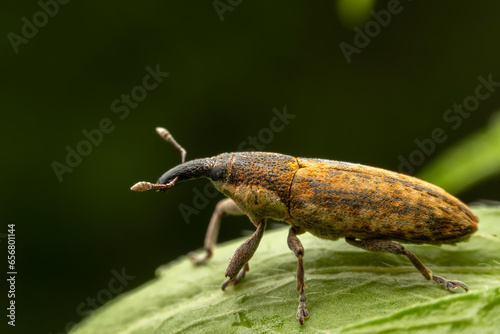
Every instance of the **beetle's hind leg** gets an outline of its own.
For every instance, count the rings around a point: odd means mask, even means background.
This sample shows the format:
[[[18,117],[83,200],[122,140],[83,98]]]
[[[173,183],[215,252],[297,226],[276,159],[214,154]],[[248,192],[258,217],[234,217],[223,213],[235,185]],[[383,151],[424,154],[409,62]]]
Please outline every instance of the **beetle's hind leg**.
[[[450,290],[454,290],[458,287],[462,288],[466,291],[468,291],[468,286],[464,283],[460,281],[448,280],[442,277],[434,275],[432,273],[414,254],[404,248],[404,246],[396,242],[372,239],[361,240],[357,240],[354,238],[349,238],[345,238],[346,242],[352,245],[369,251],[390,253],[398,255],[405,255],[427,280],[432,280]]]
[[[215,210],[210,220],[209,227],[208,227],[204,243],[205,255],[199,258],[195,252],[188,253],[188,255],[191,259],[195,265],[200,265],[205,263],[213,254],[214,248],[216,243],[222,217],[229,215],[244,215],[241,211],[237,206],[232,199],[227,198],[218,202],[216,206]]]
[[[299,303],[298,310],[296,316],[302,326],[304,321],[309,315],[306,304],[306,296],[304,291],[305,287],[304,280],[304,268],[303,263],[304,249],[302,244],[296,235],[305,233],[299,229],[295,227],[291,227],[289,231],[288,238],[288,246],[294,253],[298,259],[297,272],[297,289],[299,293]]]

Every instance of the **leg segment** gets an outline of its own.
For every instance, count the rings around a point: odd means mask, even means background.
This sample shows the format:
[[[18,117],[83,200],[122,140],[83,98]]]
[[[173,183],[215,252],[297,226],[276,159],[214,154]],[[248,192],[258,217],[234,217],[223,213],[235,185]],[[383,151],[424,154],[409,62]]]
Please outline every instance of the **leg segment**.
[[[230,284],[236,285],[245,275],[246,271],[248,271],[249,267],[248,263],[251,258],[257,249],[264,232],[266,225],[266,220],[264,219],[256,223],[257,229],[235,252],[226,270],[225,276],[229,278],[222,285],[222,291]]]
[[[460,281],[453,281],[447,280],[442,277],[438,276],[432,274],[431,270],[427,269],[423,263],[412,253],[404,248],[404,246],[396,242],[381,240],[370,239],[366,240],[357,240],[354,238],[345,238],[346,242],[354,246],[373,252],[385,252],[400,255],[405,255],[427,280],[433,280],[437,283],[440,284],[449,290],[453,290],[461,286],[465,291],[469,291],[466,284]]]
[[[233,285],[237,285],[245,276],[246,272],[250,270],[249,265],[247,262],[239,272],[236,277],[232,279],[228,279],[222,284],[221,288],[224,292],[227,286],[232,283]]]
[[[204,248],[206,252],[205,256],[198,258],[196,253],[192,252],[188,254],[188,255],[195,265],[199,265],[204,263],[211,258],[216,242],[220,225],[221,218],[227,215],[242,215],[242,212],[230,198],[226,198],[218,202],[216,206],[215,210],[211,218],[207,231],[204,244]]]
[[[289,231],[288,238],[288,247],[293,251],[295,255],[298,259],[297,272],[297,289],[299,293],[299,303],[298,310],[296,316],[302,326],[305,318],[309,316],[306,304],[306,296],[304,291],[305,287],[304,280],[304,271],[303,262],[304,250],[303,246],[297,236],[299,234],[305,233],[296,227],[291,227]]]

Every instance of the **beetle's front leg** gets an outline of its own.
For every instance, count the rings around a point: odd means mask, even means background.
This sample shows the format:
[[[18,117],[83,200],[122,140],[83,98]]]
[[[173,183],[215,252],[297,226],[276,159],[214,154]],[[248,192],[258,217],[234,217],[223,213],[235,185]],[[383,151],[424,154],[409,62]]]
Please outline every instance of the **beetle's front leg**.
[[[264,219],[257,223],[257,229],[235,252],[226,270],[225,276],[229,278],[221,286],[223,291],[230,284],[236,285],[245,275],[246,271],[248,271],[249,267],[248,263],[257,249],[264,232],[266,225],[266,220]]]
[[[414,254],[404,248],[404,246],[396,242],[372,239],[364,240],[357,240],[354,238],[345,238],[346,242],[354,246],[362,248],[369,251],[378,252],[386,252],[399,255],[405,255],[427,280],[432,280],[450,290],[454,290],[458,287],[462,287],[465,291],[469,291],[466,284],[460,281],[447,280],[442,277],[434,275],[432,273]]]
[[[296,227],[291,227],[289,231],[288,238],[287,242],[289,247],[294,253],[298,259],[297,272],[297,289],[299,293],[299,304],[297,314],[296,316],[302,326],[304,321],[309,315],[306,304],[306,296],[304,291],[305,287],[304,280],[304,271],[303,262],[304,250],[303,246],[297,236],[299,234],[305,233]]]
[[[205,255],[199,258],[195,252],[188,253],[188,255],[195,265],[199,265],[205,263],[212,256],[217,239],[218,234],[221,220],[223,216],[230,215],[244,215],[239,208],[232,199],[227,198],[218,202],[215,209],[210,221],[207,231],[204,244]]]

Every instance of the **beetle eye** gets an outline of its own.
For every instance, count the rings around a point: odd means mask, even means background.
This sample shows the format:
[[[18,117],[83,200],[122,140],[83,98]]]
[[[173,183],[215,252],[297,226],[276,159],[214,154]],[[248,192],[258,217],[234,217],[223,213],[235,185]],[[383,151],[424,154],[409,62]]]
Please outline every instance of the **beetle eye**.
[[[219,164],[212,169],[210,176],[213,181],[217,181],[223,178],[224,178],[225,172],[225,168]]]

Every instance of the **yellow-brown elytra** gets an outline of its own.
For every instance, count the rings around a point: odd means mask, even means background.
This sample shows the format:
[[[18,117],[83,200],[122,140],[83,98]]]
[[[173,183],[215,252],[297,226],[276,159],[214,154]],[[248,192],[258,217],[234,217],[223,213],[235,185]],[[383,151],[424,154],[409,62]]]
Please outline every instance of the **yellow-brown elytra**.
[[[461,281],[448,280],[432,274],[417,257],[397,242],[438,245],[455,243],[468,239],[477,229],[478,219],[461,201],[436,186],[413,177],[378,168],[337,161],[294,157],[277,153],[255,152],[224,153],[217,156],[184,162],[186,152],[173,138],[166,129],[156,128],[159,134],[182,152],[182,163],[163,174],[156,184],[141,181],[132,187],[133,191],[162,190],[172,187],[178,182],[204,177],[209,179],[219,191],[228,197],[218,203],[210,221],[205,241],[205,256],[198,258],[193,254],[189,254],[195,264],[202,264],[212,256],[222,216],[246,214],[256,227],[255,233],[238,248],[231,259],[224,276],[229,277],[222,285],[223,290],[230,284],[237,285],[249,269],[248,263],[256,250],[263,235],[268,218],[284,221],[291,225],[288,236],[288,245],[298,259],[297,284],[299,299],[297,318],[301,325],[308,315],[305,292],[303,259],[304,249],[297,235],[307,232],[324,239],[335,240],[343,238],[351,245],[375,252],[385,252],[406,256],[427,280],[432,280],[450,290],[460,287],[467,291],[467,285]]]

